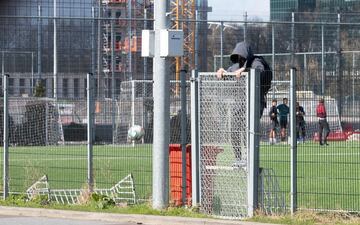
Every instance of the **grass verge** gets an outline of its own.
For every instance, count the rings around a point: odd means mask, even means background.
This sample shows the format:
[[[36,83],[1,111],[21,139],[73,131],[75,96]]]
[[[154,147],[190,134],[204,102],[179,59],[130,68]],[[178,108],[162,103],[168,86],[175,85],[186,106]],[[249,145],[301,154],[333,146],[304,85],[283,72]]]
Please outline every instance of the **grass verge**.
[[[13,195],[9,196],[6,200],[0,200],[0,205],[3,206],[19,207],[40,208],[51,209],[68,210],[79,211],[108,213],[131,214],[155,215],[160,216],[178,216],[182,217],[203,218],[209,218],[209,216],[200,213],[198,208],[188,207],[190,208],[178,207],[169,207],[164,210],[156,210],[151,208],[151,205],[147,204],[129,205],[117,205],[110,199],[105,196],[99,196],[95,194],[90,197],[89,200],[80,205],[69,205],[59,204],[52,202],[48,201],[47,196],[40,196],[37,198],[30,200],[29,201],[25,195]]]
[[[303,225],[318,225],[322,224],[327,225],[360,225],[360,214],[356,214],[341,212],[320,212],[302,211],[298,211],[294,216],[288,215],[278,215],[270,216],[259,213],[254,217],[248,220],[248,221],[265,223],[280,224]]]

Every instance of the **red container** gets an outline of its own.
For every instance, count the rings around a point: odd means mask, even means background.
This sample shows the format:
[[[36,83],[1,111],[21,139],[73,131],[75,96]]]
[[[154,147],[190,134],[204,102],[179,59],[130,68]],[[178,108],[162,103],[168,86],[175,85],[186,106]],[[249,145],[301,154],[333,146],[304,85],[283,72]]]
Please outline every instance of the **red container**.
[[[182,152],[180,144],[169,144],[169,162],[170,184],[170,201],[176,206],[183,205],[182,198]],[[187,145],[186,148],[186,201],[185,205],[191,205],[192,195],[192,188],[191,165],[191,145]]]

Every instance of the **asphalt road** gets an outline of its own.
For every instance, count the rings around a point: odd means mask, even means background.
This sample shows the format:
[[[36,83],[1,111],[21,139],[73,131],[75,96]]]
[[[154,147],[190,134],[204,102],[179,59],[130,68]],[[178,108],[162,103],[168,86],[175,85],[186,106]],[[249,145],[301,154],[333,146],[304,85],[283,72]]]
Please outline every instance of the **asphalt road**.
[[[112,222],[96,221],[83,220],[65,219],[52,218],[38,217],[34,217],[12,216],[0,216],[0,224],[3,225],[145,225],[147,224],[137,223],[124,222],[116,223]]]

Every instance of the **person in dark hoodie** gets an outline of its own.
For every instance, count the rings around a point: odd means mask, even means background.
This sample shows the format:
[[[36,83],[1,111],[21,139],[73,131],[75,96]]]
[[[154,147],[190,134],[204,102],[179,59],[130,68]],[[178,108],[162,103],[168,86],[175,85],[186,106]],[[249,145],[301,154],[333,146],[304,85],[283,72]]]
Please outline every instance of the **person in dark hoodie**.
[[[261,86],[259,90],[260,92],[260,119],[266,106],[266,96],[271,86],[272,76],[272,72],[270,67],[266,61],[260,56],[254,55],[249,44],[246,42],[237,43],[230,57],[232,64],[227,70],[221,68],[217,71],[216,75],[218,79],[223,79],[226,72],[234,72],[239,79],[243,72],[247,72],[251,69],[256,69],[260,70],[260,80]],[[246,153],[246,137],[240,137],[240,134],[246,134],[245,127],[240,127],[239,116],[243,110],[239,109],[233,109],[233,113],[232,124],[233,132],[231,132],[231,140],[235,156],[235,162],[233,166],[242,167],[246,165],[246,159],[242,159],[241,149]]]

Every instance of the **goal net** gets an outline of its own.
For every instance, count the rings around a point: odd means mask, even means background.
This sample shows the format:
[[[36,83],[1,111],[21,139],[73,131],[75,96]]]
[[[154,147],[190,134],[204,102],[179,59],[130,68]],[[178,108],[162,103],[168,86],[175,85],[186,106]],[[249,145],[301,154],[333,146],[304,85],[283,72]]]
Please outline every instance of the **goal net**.
[[[8,104],[9,120],[9,143],[12,145],[28,146],[29,145],[34,146],[55,145],[64,141],[63,131],[59,113],[58,106],[55,100],[50,98],[34,98],[30,97],[24,98],[11,97]],[[1,106],[1,117],[2,117],[4,108]],[[3,119],[1,118],[0,123],[3,123]],[[0,135],[3,136],[2,130]]]

